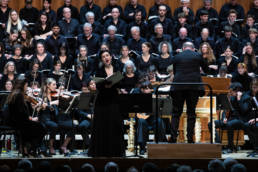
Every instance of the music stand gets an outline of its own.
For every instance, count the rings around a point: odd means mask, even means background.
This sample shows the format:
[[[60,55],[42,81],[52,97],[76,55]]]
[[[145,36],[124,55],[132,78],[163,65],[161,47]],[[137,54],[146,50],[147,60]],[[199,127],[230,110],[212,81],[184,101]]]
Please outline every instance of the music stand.
[[[0,91],[0,118],[2,118],[3,122],[2,120],[3,123],[1,124],[5,124],[7,121],[7,115],[9,114],[3,114],[3,110],[4,106],[6,103],[7,98],[10,93],[9,91]]]
[[[88,111],[92,110],[92,106],[93,108],[95,103],[96,97],[96,93],[81,93],[79,97],[79,104],[77,106],[78,109],[82,109],[83,110]]]
[[[153,104],[152,98],[152,94],[121,94],[120,96],[119,94],[119,99],[118,99],[120,111],[122,113],[135,113],[135,130],[134,145],[135,155],[131,156],[134,157],[138,157],[143,158],[143,157],[138,155],[138,144],[137,137],[138,137],[137,133],[138,122],[137,113],[152,113],[152,102]],[[129,157],[131,157],[130,155]]]
[[[6,91],[0,91],[0,117],[1,133],[1,137],[2,135],[2,127],[3,127],[7,126],[5,125],[8,124],[8,113],[4,113],[4,108],[6,107],[4,107],[8,96],[10,92]],[[1,146],[0,144],[0,154],[1,156],[3,145],[4,147],[3,143],[5,143],[5,133],[4,135],[3,133],[4,137],[2,141],[0,141]],[[5,130],[4,128],[3,130]]]
[[[79,109],[87,111],[92,111],[92,109],[94,106],[96,98],[96,93],[81,93],[79,97],[79,102],[76,108]],[[84,149],[84,151],[79,154],[83,155],[87,155],[88,152]],[[93,113],[91,113],[91,121],[93,118]]]

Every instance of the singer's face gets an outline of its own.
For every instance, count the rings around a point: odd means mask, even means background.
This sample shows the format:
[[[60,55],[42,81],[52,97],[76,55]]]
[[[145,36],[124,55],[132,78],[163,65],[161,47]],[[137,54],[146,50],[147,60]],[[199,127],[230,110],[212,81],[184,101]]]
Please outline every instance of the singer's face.
[[[231,13],[229,16],[229,20],[232,21],[232,22],[236,20],[237,16],[235,13]]]
[[[111,63],[111,55],[107,52],[106,52],[101,55],[102,61],[105,65],[110,65]]]
[[[123,47],[125,48],[122,48],[122,55],[124,56],[128,56],[129,51],[127,47]]]
[[[81,49],[80,47],[80,52],[81,56],[85,57],[87,55],[87,51],[86,48],[82,47]]]
[[[39,65],[38,64],[34,64],[32,69],[34,70],[32,71],[37,71],[39,69]]]
[[[55,71],[59,71],[61,68],[61,64],[57,64],[54,66],[55,70]]]

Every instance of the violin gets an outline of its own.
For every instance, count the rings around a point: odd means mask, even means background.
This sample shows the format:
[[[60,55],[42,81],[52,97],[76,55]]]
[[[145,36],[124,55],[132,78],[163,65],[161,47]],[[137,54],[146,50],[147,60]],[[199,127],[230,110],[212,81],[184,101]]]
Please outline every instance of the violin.
[[[37,105],[39,102],[37,99],[31,96],[25,95],[24,98],[25,96],[25,100],[35,105]]]
[[[58,97],[59,95],[59,91],[55,90],[56,91],[51,91],[50,94],[51,97]]]

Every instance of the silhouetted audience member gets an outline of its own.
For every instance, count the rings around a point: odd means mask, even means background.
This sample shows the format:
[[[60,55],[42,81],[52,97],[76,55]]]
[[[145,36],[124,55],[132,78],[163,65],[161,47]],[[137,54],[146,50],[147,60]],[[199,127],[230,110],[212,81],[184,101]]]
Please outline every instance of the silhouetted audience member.
[[[39,172],[51,172],[51,167],[52,169],[51,164],[49,161],[45,160],[44,160],[40,162],[37,170]]]
[[[23,159],[19,161],[17,165],[17,169],[19,169],[28,170],[33,168],[33,165],[31,161],[27,159]]]
[[[62,165],[60,166],[56,168],[55,168],[54,172],[72,172],[72,170],[70,166],[68,165]]]
[[[92,164],[86,163],[82,165],[80,171],[81,172],[95,172],[96,171],[94,166]]]
[[[3,172],[12,172],[11,168],[7,165],[3,164],[5,165],[1,165],[0,167],[0,171]]]
[[[186,165],[184,165],[180,166],[177,170],[177,172],[192,172],[192,168],[190,166]]]
[[[175,163],[174,163],[170,165],[166,168],[165,172],[176,172],[177,170],[180,166],[179,164]]]
[[[236,163],[238,164],[234,164],[231,168],[231,172],[246,172],[247,171],[246,167],[242,164],[240,163]]]
[[[228,172],[232,171],[231,170],[231,168],[233,165],[238,163],[237,160],[236,160],[232,158],[229,157],[225,159],[223,163],[225,167],[225,171]]]
[[[119,169],[118,165],[114,162],[109,162],[105,165],[104,170],[104,172],[118,172],[119,170]]]
[[[208,165],[208,171],[211,172],[224,172],[225,171],[225,167],[222,161],[218,159],[213,159],[215,160],[211,160]]]
[[[155,164],[151,162],[148,162],[144,163],[144,164],[142,168],[142,172],[158,172],[159,170],[158,166]]]
[[[138,169],[134,167],[130,167],[127,171],[128,172],[138,172],[139,170]]]

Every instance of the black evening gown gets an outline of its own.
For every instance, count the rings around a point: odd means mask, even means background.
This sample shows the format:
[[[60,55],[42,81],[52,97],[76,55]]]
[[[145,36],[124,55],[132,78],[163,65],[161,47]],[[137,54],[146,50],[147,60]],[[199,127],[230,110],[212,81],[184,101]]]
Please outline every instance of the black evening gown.
[[[93,157],[121,157],[125,155],[124,139],[123,132],[123,120],[122,116],[119,112],[118,98],[117,85],[115,85],[110,88],[105,88],[105,84],[97,84],[98,92],[95,105],[94,112],[93,124],[91,142],[89,151],[89,155]],[[96,72],[96,77],[107,77],[104,67],[103,67]],[[114,72],[116,71],[114,67]]]

